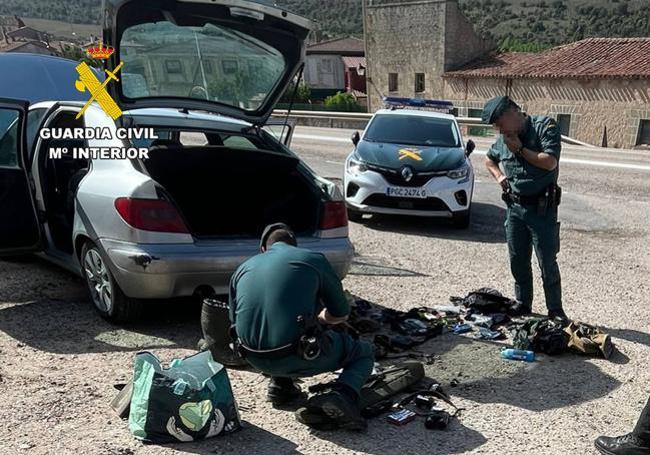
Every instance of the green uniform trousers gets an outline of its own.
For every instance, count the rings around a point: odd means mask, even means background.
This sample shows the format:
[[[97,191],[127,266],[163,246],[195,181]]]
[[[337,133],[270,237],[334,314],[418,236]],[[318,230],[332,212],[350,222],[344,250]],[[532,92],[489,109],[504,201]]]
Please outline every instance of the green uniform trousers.
[[[507,210],[505,227],[512,274],[515,280],[515,293],[516,299],[528,307],[532,307],[533,295],[533,279],[531,263],[532,249],[534,248],[541,271],[546,302],[548,310],[562,310],[561,277],[556,257],[560,247],[559,226],[557,219],[557,207],[548,208],[544,215],[538,214],[536,206],[525,206],[513,203]]]
[[[347,385],[358,393],[369,377],[374,367],[374,348],[370,343],[352,338],[350,335],[329,330],[323,334],[324,339],[321,348],[321,354],[315,360],[305,360],[297,355],[293,355],[278,359],[266,359],[247,356],[246,360],[254,367],[266,374],[275,377],[284,377],[295,378],[308,377],[323,373],[337,371],[335,370],[343,369],[337,381]]]

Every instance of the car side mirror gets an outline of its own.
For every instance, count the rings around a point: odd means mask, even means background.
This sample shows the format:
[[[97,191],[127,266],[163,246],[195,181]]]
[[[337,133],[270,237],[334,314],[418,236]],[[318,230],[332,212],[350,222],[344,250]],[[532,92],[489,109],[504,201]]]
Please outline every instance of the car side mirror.
[[[358,131],[356,131],[352,134],[351,139],[352,142],[356,147],[360,141],[360,135]]]
[[[468,140],[465,151],[466,156],[470,156],[473,151],[474,151],[476,145],[475,144],[473,140]]]

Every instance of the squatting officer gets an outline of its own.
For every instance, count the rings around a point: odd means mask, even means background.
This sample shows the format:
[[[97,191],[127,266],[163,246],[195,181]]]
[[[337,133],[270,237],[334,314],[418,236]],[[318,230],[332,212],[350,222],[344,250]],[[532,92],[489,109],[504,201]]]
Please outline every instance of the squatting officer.
[[[503,198],[508,206],[505,227],[512,273],[515,280],[515,293],[522,314],[532,312],[533,282],[531,259],[533,246],[541,269],[546,302],[549,317],[566,317],[562,307],[561,279],[556,257],[559,250],[559,223],[557,219],[557,207],[560,201],[561,190],[557,185],[561,147],[561,135],[554,119],[543,116],[529,116],[521,111],[518,105],[505,95],[488,100],[482,112],[482,120],[494,126],[501,133],[498,139],[487,152],[486,167],[503,188]]]
[[[308,406],[336,421],[338,427],[353,430],[364,430],[367,424],[359,412],[359,392],[371,373],[375,363],[372,344],[354,339],[347,334],[331,330],[322,330],[318,321],[332,325],[344,322],[351,311],[340,281],[324,255],[297,247],[296,237],[288,226],[278,223],[267,227],[261,238],[261,253],[242,264],[233,275],[230,285],[230,318],[236,330],[240,351],[252,366],[271,377],[267,398],[275,405],[287,404],[303,395],[293,379],[344,369],[329,391],[310,399]],[[319,355],[311,351],[307,340],[318,339]]]

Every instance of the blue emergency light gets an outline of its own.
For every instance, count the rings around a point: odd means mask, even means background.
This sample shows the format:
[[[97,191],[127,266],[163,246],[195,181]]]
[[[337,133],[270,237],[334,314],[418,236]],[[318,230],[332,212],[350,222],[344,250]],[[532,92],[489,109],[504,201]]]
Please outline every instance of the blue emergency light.
[[[445,100],[440,100],[424,99],[400,97],[383,97],[384,105],[396,108],[399,107],[409,107],[430,108],[450,112],[453,110],[453,103]]]

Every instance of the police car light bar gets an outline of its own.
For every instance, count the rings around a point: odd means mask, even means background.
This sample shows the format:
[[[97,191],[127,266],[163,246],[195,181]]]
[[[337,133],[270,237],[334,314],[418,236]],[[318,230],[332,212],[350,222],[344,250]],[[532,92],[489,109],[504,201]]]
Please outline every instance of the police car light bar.
[[[386,106],[401,107],[411,107],[430,108],[442,110],[449,112],[454,108],[452,103],[450,101],[440,100],[423,99],[400,97],[383,97],[383,101]]]

